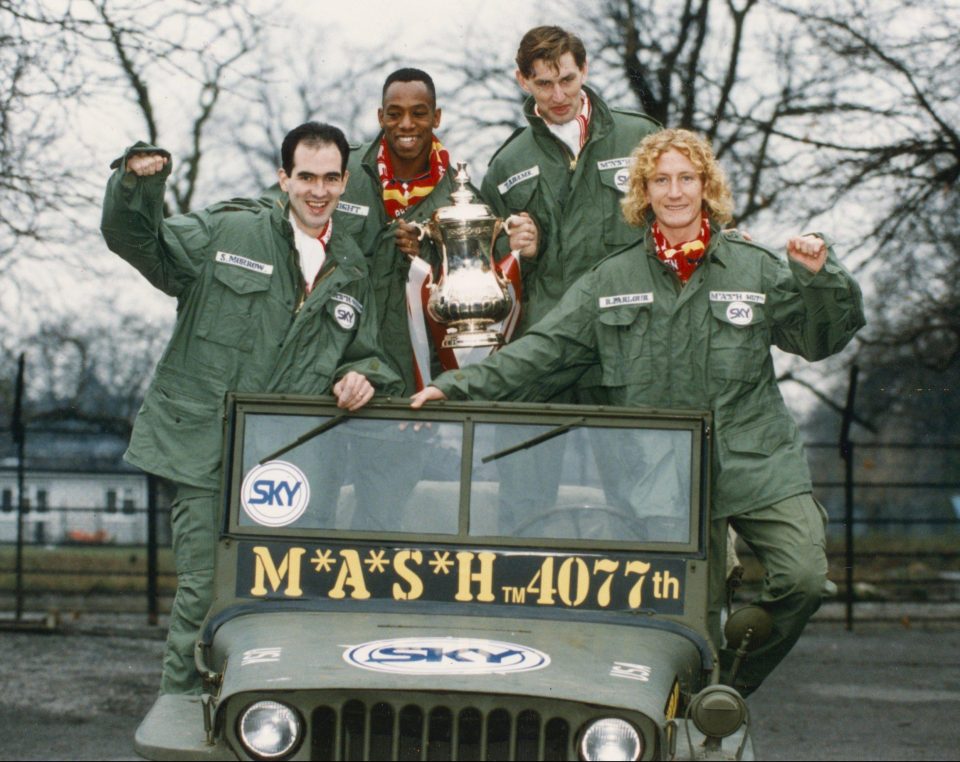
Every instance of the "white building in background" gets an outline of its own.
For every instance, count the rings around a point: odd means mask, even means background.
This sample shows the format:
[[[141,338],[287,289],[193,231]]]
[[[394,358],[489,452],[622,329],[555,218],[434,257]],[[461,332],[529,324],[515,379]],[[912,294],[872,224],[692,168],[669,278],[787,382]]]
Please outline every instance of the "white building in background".
[[[94,544],[112,543],[123,544],[145,544],[147,535],[146,511],[148,494],[146,474],[132,470],[96,471],[78,471],[26,468],[24,482],[25,509],[23,525],[23,541],[32,544],[54,544],[71,543]],[[19,493],[15,466],[7,457],[0,466],[0,543],[16,542]]]
[[[28,429],[25,446],[23,539],[26,544],[57,545],[62,543],[137,545],[147,542],[148,476],[121,460],[127,443],[127,436],[100,432],[69,422],[58,422],[56,428]],[[19,494],[18,489],[16,452],[12,441],[4,437],[0,439],[0,544],[16,542]],[[160,542],[168,541],[164,515],[157,522]]]

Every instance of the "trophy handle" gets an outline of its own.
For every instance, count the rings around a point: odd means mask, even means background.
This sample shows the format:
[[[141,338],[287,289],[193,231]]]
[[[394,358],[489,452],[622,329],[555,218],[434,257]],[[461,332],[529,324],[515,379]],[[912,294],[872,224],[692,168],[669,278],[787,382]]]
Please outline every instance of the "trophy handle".
[[[417,240],[422,241],[429,233],[427,226],[421,223],[413,221],[408,221],[408,223],[415,227],[418,232]]]
[[[519,223],[521,219],[516,215],[509,215],[502,223],[502,231],[509,236],[511,225]],[[519,250],[513,249],[512,248],[511,253],[518,258],[522,256]],[[503,282],[508,282],[506,278]]]

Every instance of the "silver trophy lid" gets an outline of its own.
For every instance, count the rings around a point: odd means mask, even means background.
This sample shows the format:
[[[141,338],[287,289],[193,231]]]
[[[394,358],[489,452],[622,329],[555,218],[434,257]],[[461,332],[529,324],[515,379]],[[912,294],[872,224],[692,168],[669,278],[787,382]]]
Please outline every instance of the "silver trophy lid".
[[[458,187],[450,194],[454,204],[436,209],[435,218],[438,222],[475,222],[488,220],[493,221],[497,218],[486,204],[474,203],[474,195],[468,186],[470,179],[467,169],[467,162],[458,161],[454,181]]]

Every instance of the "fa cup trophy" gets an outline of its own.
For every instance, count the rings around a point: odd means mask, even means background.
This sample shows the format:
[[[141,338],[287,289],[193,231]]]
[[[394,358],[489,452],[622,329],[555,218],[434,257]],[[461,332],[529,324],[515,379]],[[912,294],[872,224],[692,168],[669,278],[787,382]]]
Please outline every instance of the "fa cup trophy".
[[[436,209],[426,224],[418,225],[421,240],[427,234],[440,246],[442,255],[441,275],[437,283],[431,286],[427,309],[431,317],[447,327],[447,334],[442,343],[443,348],[461,348],[500,345],[504,340],[503,334],[491,327],[509,315],[513,300],[507,287],[507,281],[498,272],[493,261],[493,244],[501,228],[509,230],[510,217],[506,222],[497,218],[487,205],[474,202],[474,195],[467,186],[469,181],[465,162],[458,162],[454,178],[457,188],[451,195],[454,204]]]

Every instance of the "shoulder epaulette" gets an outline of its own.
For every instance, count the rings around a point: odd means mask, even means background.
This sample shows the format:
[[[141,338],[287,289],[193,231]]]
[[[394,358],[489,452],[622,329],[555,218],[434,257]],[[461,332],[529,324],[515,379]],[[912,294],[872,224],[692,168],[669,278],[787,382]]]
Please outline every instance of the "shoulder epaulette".
[[[215,203],[206,208],[211,212],[232,212],[237,211],[258,212],[268,209],[272,206],[272,199],[265,195],[255,199],[238,197]]]
[[[656,120],[643,112],[618,107],[610,109],[612,113],[618,114],[634,118],[638,118],[649,123],[649,124],[657,129],[662,129],[662,125]]]
[[[763,245],[753,241],[749,241],[744,238],[737,228],[721,231],[720,235],[727,241],[759,251],[765,254],[780,259],[779,255],[771,249]]]

